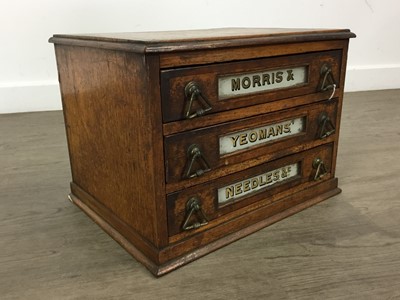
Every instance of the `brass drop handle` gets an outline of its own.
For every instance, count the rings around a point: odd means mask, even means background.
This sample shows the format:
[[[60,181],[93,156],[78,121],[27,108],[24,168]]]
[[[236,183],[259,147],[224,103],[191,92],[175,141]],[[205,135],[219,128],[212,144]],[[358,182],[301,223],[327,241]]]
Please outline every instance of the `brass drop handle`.
[[[198,145],[194,144],[192,144],[192,145],[188,147],[187,153],[188,159],[186,165],[186,167],[184,173],[183,178],[188,179],[201,176],[202,175],[206,172],[210,171],[211,169],[207,161],[201,151]],[[192,170],[196,161],[200,168],[194,171]]]
[[[186,119],[190,119],[204,115],[204,114],[212,109],[212,107],[208,100],[203,96],[198,84],[196,82],[192,81],[185,86],[186,105],[185,108],[184,116]],[[192,108],[194,100],[197,100],[201,107],[194,112],[192,112]]]
[[[332,99],[333,96],[335,92],[337,85],[333,76],[332,70],[330,65],[326,64],[325,64],[321,67],[321,71],[320,71],[322,79],[321,84],[319,90],[322,92],[329,91],[327,90],[332,90],[332,92],[329,98],[329,100]]]
[[[186,206],[186,218],[182,226],[182,230],[186,231],[199,228],[208,224],[208,220],[203,211],[201,207],[201,205],[200,200],[196,197],[192,197],[187,201]],[[193,215],[197,217],[197,221],[190,224],[189,223]]]
[[[315,158],[312,164],[312,166],[315,170],[316,169],[315,175],[313,179],[316,181],[320,180],[328,173],[324,163],[322,159],[318,158]]]
[[[327,113],[323,112],[319,117],[319,123],[320,129],[318,135],[320,139],[322,139],[326,138],[335,133],[335,127],[333,123],[328,116]]]

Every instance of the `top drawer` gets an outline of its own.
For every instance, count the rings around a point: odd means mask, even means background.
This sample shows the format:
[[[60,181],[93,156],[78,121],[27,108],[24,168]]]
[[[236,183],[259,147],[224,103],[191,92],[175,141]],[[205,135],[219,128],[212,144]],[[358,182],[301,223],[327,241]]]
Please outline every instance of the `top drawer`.
[[[333,83],[338,89],[340,80],[341,50],[312,53],[236,62],[215,64],[198,67],[191,67],[165,70],[161,71],[161,88],[163,112],[163,121],[168,122],[197,117],[206,114],[210,114],[223,111],[272,101],[297,96],[314,93],[321,93],[321,99],[326,98],[332,91]]]

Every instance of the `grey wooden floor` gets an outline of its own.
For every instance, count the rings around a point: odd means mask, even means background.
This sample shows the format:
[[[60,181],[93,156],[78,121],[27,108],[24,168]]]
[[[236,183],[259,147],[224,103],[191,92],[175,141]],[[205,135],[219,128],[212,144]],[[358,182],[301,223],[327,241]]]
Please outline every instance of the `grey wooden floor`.
[[[337,171],[343,193],[241,240],[190,264],[160,279],[156,279],[132,258],[76,207],[66,200],[70,178],[69,165],[61,112],[52,112],[0,115],[0,299],[396,299],[400,298],[400,90],[346,94],[343,115]]]

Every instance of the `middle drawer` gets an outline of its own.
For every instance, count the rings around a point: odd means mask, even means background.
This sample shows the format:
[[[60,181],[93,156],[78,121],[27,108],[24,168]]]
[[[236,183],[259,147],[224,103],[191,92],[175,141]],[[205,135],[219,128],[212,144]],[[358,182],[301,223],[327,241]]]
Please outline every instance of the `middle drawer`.
[[[245,164],[238,169],[247,168],[253,166],[247,161],[252,160],[254,165],[307,149],[307,143],[317,143],[309,147],[315,146],[323,140],[328,140],[335,132],[337,112],[337,99],[333,99],[276,113],[267,114],[176,134],[165,137],[165,151],[167,192],[184,188],[203,181],[199,178],[211,179],[214,173],[219,176],[226,175],[239,170],[232,165]]]

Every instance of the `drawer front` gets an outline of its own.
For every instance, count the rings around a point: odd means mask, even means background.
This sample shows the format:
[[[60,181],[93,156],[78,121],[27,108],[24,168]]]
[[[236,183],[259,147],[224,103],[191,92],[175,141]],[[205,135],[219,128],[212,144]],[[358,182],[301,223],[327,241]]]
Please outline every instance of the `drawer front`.
[[[296,151],[300,145],[316,140],[323,140],[335,134],[337,107],[337,99],[327,101],[280,112],[268,114],[186,132],[165,137],[166,183],[177,183],[190,180],[202,176],[208,172],[222,171],[229,174],[229,167],[234,164],[240,163],[257,157],[261,159],[266,155],[272,154],[268,159],[281,157]]]
[[[213,181],[171,194],[167,195],[168,223],[169,236],[180,235],[182,238],[213,227],[221,223],[223,219],[226,221],[234,217],[265,205],[270,204],[290,194],[307,188],[333,177],[330,171],[332,167],[333,143],[330,143],[280,159],[240,172]]]
[[[198,117],[203,115],[272,101],[297,96],[314,93],[321,93],[322,98],[332,93],[331,89],[334,83],[339,88],[340,77],[341,51],[337,50],[297,55],[260,59],[256,60],[216,64],[198,67],[174,69],[161,71],[161,88],[163,112],[163,121],[167,122]]]

